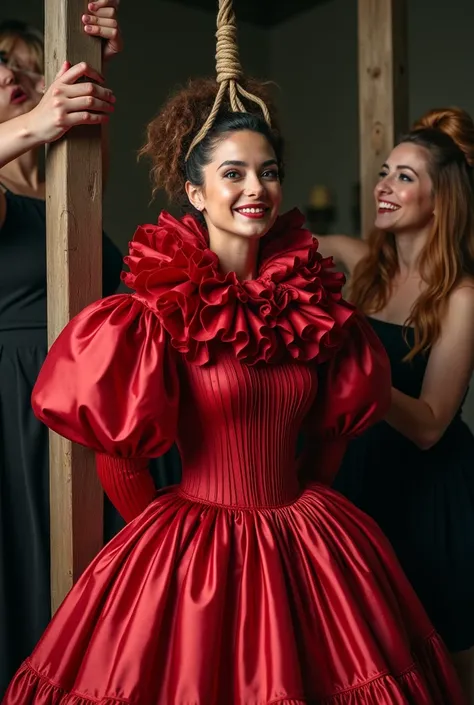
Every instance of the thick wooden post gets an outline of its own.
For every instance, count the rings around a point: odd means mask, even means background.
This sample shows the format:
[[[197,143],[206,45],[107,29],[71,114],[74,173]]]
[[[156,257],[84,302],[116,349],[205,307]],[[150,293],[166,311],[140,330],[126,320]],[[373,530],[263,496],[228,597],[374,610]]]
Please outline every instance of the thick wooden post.
[[[361,208],[361,230],[363,238],[373,227],[375,212],[373,190],[381,165],[393,146],[398,136],[408,129],[408,76],[407,67],[406,0],[358,0],[359,92]]]
[[[46,163],[48,301],[48,335],[51,344],[70,319],[88,304],[101,296],[102,169],[100,126],[74,128],[63,139],[49,146]],[[52,555],[51,586],[53,612],[57,608],[74,582],[102,545],[102,517],[103,495],[96,477],[93,454],[51,432],[50,443],[51,551]],[[99,40],[86,36],[82,30],[81,15],[87,11],[87,0],[45,0],[46,84],[50,84],[66,59],[73,64],[84,60],[101,72],[101,45]]]

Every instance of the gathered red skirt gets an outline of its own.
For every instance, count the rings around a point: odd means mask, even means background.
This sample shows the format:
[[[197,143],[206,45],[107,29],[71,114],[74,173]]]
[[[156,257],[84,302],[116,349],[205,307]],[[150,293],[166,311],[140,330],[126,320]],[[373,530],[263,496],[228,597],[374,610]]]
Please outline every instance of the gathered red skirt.
[[[163,491],[154,502],[103,549],[70,592],[34,652],[14,677],[3,701],[4,705],[462,705],[464,700],[444,645],[434,631],[377,525],[337,493],[315,484],[290,505],[269,509],[231,508],[195,500],[174,487]]]

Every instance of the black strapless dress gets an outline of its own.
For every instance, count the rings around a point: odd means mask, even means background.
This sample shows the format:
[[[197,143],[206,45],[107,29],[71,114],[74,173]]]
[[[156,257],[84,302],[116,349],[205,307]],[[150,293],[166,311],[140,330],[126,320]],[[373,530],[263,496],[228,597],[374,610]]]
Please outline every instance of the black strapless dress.
[[[474,436],[461,418],[461,408],[440,441],[431,449],[423,451],[386,423],[379,423],[350,444],[334,487],[376,520],[391,542],[404,569],[435,626],[451,651],[464,650],[474,645]],[[401,326],[372,319],[368,319],[384,344],[391,362],[393,387],[413,397],[419,397],[429,356],[418,355],[410,364],[402,361],[413,341],[413,331],[408,329],[408,345]]]

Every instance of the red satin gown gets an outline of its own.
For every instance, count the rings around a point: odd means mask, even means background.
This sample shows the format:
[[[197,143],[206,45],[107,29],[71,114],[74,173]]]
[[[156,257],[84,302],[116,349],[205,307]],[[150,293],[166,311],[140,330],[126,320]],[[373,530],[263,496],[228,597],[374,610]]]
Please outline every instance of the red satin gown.
[[[280,218],[265,240],[257,279],[240,282],[234,274],[220,275],[216,256],[208,249],[205,234],[191,216],[179,221],[164,213],[156,226],[141,227],[133,240],[126,281],[136,293],[108,298],[88,307],[68,325],[51,349],[32,396],[35,413],[53,430],[98,452],[98,470],[106,490],[129,523],[98,555],[66,597],[31,657],[20,667],[5,696],[4,705],[460,705],[463,700],[446,652],[402,572],[387,541],[373,521],[317,479],[326,472],[334,441],[357,435],[382,417],[390,398],[389,364],[371,328],[340,298],[341,276],[331,271],[331,260],[323,260],[297,211]],[[164,453],[176,439],[183,460],[182,484],[156,493],[147,471],[147,458]],[[295,461],[297,437],[305,425],[313,448],[300,475]]]

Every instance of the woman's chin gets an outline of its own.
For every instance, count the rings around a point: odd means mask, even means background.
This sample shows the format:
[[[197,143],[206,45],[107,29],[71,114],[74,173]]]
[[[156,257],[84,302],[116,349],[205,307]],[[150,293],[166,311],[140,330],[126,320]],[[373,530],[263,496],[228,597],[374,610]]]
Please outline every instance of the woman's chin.
[[[235,227],[234,229],[236,234],[241,236],[253,239],[258,239],[264,237],[275,223],[276,216],[270,216],[270,215],[260,219],[254,219],[248,218],[248,222],[235,222]],[[243,217],[242,215],[239,219],[240,221]]]

